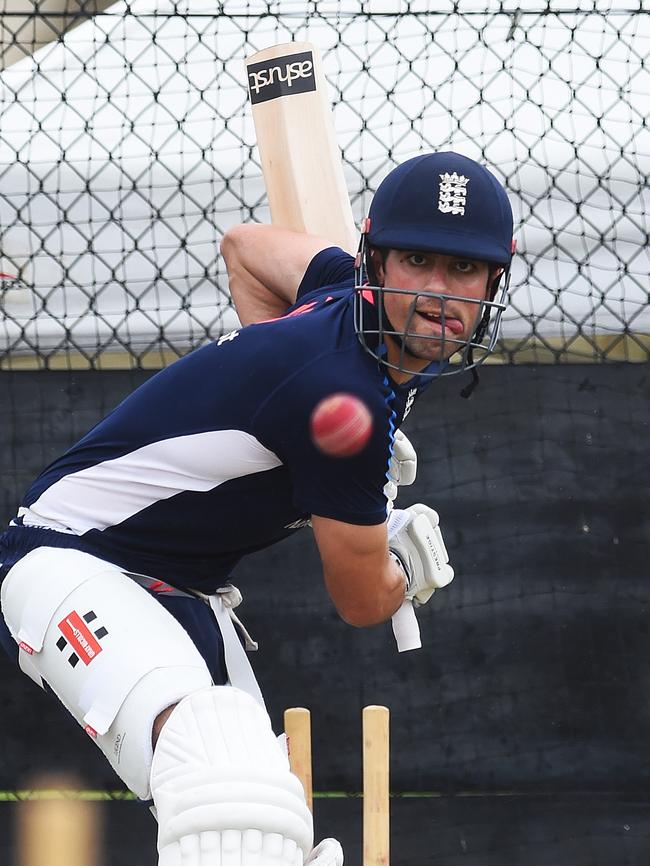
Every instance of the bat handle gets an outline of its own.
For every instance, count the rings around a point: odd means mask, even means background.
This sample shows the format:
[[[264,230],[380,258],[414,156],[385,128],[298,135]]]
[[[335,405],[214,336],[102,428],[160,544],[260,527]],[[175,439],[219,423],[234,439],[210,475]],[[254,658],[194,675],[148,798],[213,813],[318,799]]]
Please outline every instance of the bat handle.
[[[405,599],[401,606],[392,617],[392,627],[397,646],[398,652],[403,652],[421,648],[422,644],[421,642],[419,625],[416,617],[414,608],[411,600]]]

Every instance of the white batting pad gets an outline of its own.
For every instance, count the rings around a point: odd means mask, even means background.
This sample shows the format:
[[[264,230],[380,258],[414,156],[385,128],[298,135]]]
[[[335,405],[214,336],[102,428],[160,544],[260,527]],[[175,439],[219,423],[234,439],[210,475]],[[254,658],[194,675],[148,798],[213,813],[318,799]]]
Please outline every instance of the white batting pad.
[[[286,755],[273,733],[268,715],[250,695],[231,686],[216,686],[190,695],[176,707],[162,729],[154,755],[151,777],[151,787],[159,824],[158,846],[160,866],[302,866],[311,849],[313,838],[312,820],[300,782],[290,771]]]
[[[321,841],[313,850],[310,856],[306,862],[306,866],[343,866],[344,858],[342,848],[338,840],[332,838],[328,838]]]
[[[152,755],[151,734],[154,720],[160,712],[192,692],[212,684],[208,668],[186,631],[166,610],[115,566],[85,553],[73,549],[39,548],[26,555],[10,570],[2,585],[2,612],[11,633],[19,645],[21,666],[38,682],[43,679],[105,754],[113,768],[132,791],[145,800],[149,798],[149,778]]]

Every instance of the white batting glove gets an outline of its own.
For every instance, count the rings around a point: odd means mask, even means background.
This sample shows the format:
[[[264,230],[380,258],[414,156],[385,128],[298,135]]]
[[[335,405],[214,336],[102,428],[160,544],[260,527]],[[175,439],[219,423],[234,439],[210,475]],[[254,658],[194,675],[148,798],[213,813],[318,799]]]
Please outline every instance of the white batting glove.
[[[417,470],[417,455],[410,441],[401,430],[396,430],[394,435],[393,450],[389,463],[388,474],[388,480],[384,488],[384,492],[387,498],[390,510],[398,494],[398,487],[411,485],[415,481]]]
[[[407,583],[405,598],[412,600],[415,605],[422,605],[429,601],[435,590],[447,586],[452,580],[454,575],[439,527],[439,518],[437,512],[423,504],[416,504],[404,510],[394,509],[389,517],[388,524],[389,549],[393,555],[397,557],[406,575]]]
[[[327,838],[323,840],[314,848],[305,862],[305,866],[343,866],[344,859],[342,849],[340,843],[336,840],[332,838]]]

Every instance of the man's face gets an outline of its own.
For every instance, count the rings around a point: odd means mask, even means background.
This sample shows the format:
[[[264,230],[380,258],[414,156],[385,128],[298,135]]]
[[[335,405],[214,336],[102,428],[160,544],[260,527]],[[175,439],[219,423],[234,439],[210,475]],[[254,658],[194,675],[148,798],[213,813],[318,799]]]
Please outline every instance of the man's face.
[[[384,263],[376,249],[373,253],[373,262],[381,286],[402,291],[386,291],[383,296],[386,314],[394,331],[410,333],[404,340],[405,348],[414,360],[406,365],[413,371],[423,369],[429,362],[446,360],[466,343],[474,333],[484,309],[479,302],[486,299],[488,285],[495,276],[487,263],[460,257],[428,252],[390,250]],[[388,361],[399,367],[401,349],[396,340],[387,337]],[[413,294],[418,292],[448,295],[446,299]],[[441,321],[444,310],[444,329]],[[409,374],[398,378],[408,378]]]

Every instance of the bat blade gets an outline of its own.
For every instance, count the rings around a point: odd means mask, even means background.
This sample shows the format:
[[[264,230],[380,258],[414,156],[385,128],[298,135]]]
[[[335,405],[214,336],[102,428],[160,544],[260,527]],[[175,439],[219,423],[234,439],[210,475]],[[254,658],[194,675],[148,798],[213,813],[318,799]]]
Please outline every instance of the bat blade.
[[[330,103],[318,49],[310,43],[298,42],[273,46],[256,53],[246,60],[249,91],[258,146],[273,224],[296,231],[322,236],[352,254],[356,253],[358,234],[354,222],[343,171],[341,156],[336,140]]]

